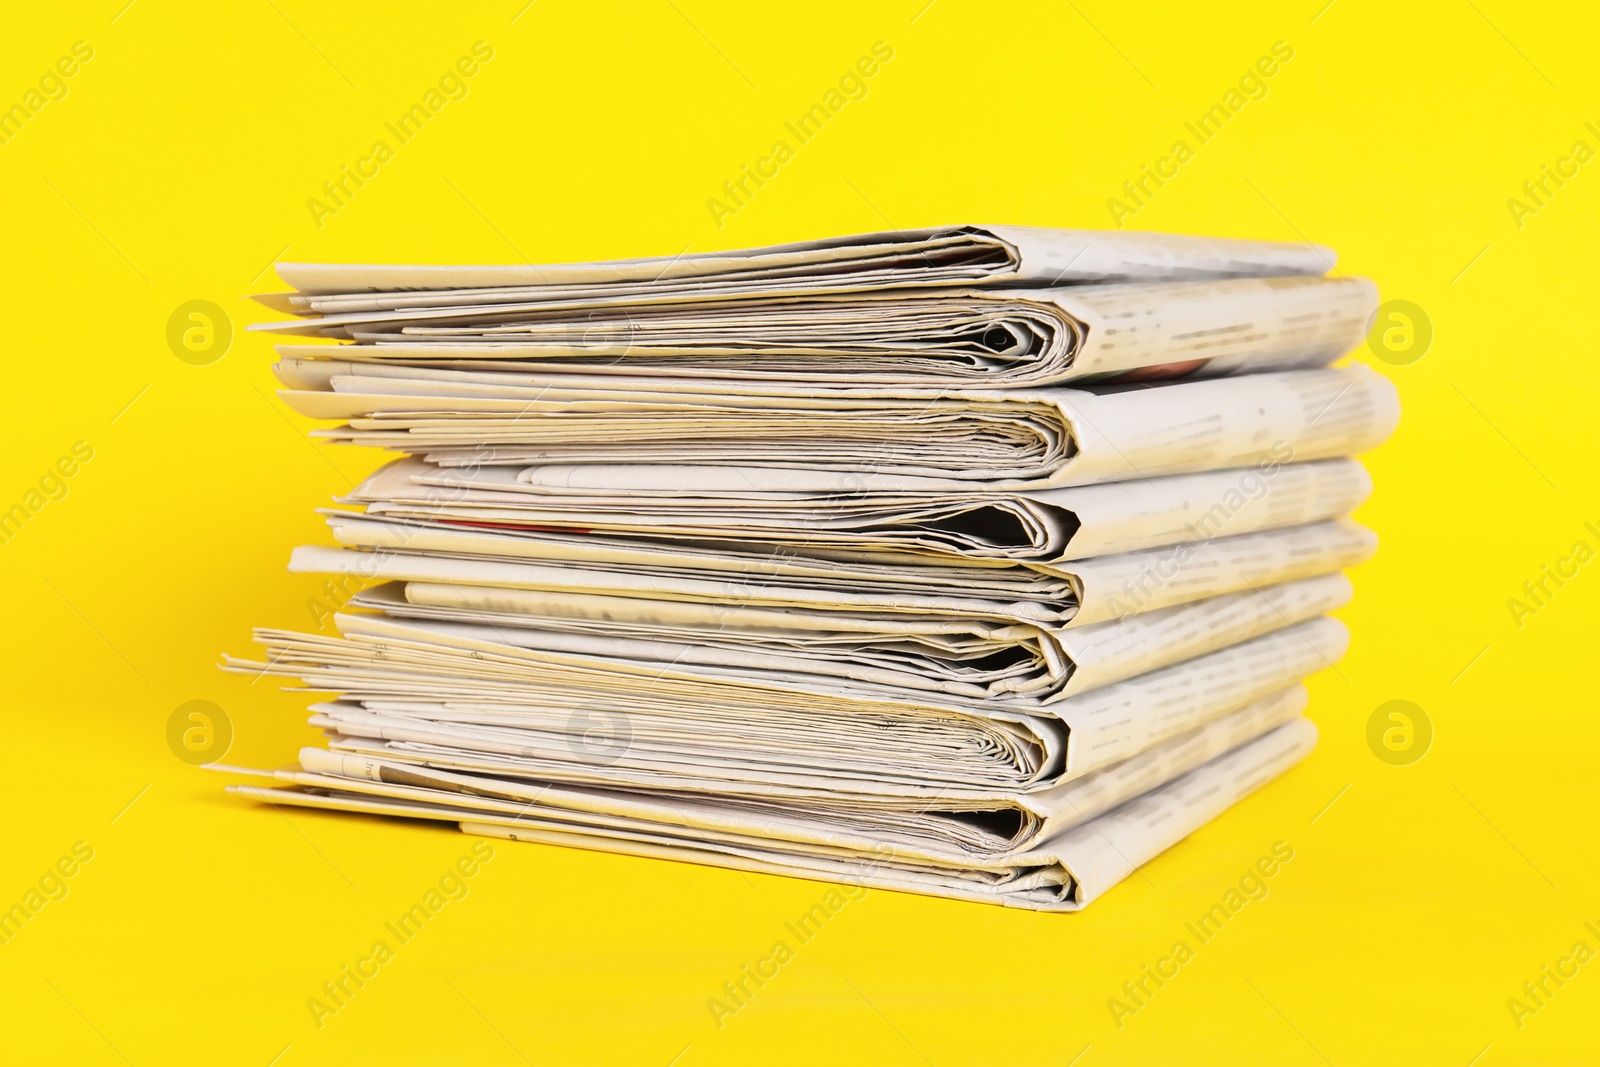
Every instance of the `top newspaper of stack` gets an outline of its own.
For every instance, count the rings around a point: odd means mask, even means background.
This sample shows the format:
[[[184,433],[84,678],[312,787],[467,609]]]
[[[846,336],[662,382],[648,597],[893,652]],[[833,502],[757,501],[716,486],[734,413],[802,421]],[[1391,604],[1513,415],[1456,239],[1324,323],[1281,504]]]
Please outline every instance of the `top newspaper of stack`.
[[[474,371],[532,371],[595,377],[628,376],[925,388],[1038,386],[1068,381],[1174,377],[1324,366],[1359,344],[1377,304],[1376,290],[1366,279],[1322,276],[1334,265],[1333,252],[1317,246],[1122,232],[962,226],[845,237],[747,250],[589,263],[493,266],[278,264],[278,275],[299,291],[257,298],[298,318],[251,327],[279,334],[355,340],[336,351],[343,361]],[[326,347],[286,345],[281,350],[288,359],[328,358]]]

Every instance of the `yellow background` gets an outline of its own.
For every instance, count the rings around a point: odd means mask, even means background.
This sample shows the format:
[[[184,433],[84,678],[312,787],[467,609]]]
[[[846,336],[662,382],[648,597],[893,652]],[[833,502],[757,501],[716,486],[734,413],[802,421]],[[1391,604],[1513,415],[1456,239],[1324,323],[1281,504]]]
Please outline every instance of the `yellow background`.
[[[1506,602],[1581,539],[1600,549],[1593,320],[1600,162],[1590,162],[1519,228],[1506,202],[1600,123],[1593,7],[1478,0],[1419,6],[1358,0],[1236,5],[996,4],[959,0],[773,5],[704,0],[366,5],[257,0],[225,5],[109,1],[8,8],[0,41],[0,104],[20,99],[76,40],[95,55],[0,152],[8,396],[0,507],[16,503],[77,440],[95,455],[0,553],[5,593],[6,739],[0,906],[9,906],[79,840],[96,854],[0,954],[7,1062],[284,1064],[390,1062],[718,1064],[780,1062],[1139,1064],[1152,1063],[1599,1063],[1600,962],[1591,962],[1519,1029],[1505,1003],[1599,924],[1594,641],[1600,565],[1590,564],[1518,628]],[[271,345],[242,327],[270,315],[241,296],[274,288],[273,259],[462,262],[578,259],[736,247],[821,235],[975,220],[1103,228],[1110,196],[1162,154],[1279,39],[1295,56],[1131,221],[1138,228],[1332,244],[1341,267],[1426,310],[1436,337],[1420,362],[1378,366],[1403,393],[1402,428],[1369,461],[1377,491],[1358,516],[1382,535],[1380,555],[1354,572],[1351,655],[1310,683],[1322,742],[1311,759],[1075,916],[1045,916],[878,891],[848,906],[720,1030],[705,1004],[825,892],[818,883],[505,843],[470,886],[320,1030],[305,1004],[471,845],[458,832],[238,803],[166,747],[166,720],[186,700],[224,706],[237,732],[228,762],[277,766],[312,739],[300,697],[216,671],[219,652],[252,653],[251,625],[307,628],[319,578],[284,574],[289,548],[325,538],[314,509],[379,462],[378,455],[321,448],[272,396]],[[1279,840],[1296,850],[1270,887],[1119,1029],[1106,1004]],[[705,203],[881,39],[895,57],[752,201],[717,228]],[[317,227],[305,204],[479,39],[495,58],[344,207]],[[209,367],[180,362],[164,340],[171,311],[194,298],[225,306],[237,330],[230,352]],[[1392,698],[1417,702],[1435,727],[1431,752],[1409,767],[1381,763],[1365,742],[1368,716]]]

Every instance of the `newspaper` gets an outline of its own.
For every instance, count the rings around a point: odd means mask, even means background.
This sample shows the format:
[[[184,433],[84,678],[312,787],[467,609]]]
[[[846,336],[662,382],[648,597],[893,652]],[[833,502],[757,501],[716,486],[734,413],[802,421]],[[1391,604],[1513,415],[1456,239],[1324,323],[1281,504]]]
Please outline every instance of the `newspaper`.
[[[790,675],[842,680],[892,696],[921,692],[1048,703],[1211,651],[1336,610],[1348,602],[1352,587],[1343,575],[1332,574],[1215,597],[1075,629],[1007,623],[973,617],[790,610],[420,582],[387,583],[355,595],[349,606],[382,612],[391,617],[479,624],[516,637],[515,644],[551,650],[629,656],[643,661],[710,664],[732,669],[780,670]]]
[[[741,250],[583,263],[495,266],[276,264],[279,277],[299,292],[257,297],[271,307],[317,318],[306,324],[265,324],[265,330],[329,335],[404,311],[424,320],[450,317],[461,304],[542,307],[593,307],[738,298],[803,296],[936,286],[1024,286],[1323,274],[1335,264],[1334,253],[1320,246],[1118,231],[1086,231],[1004,226],[955,226],[946,228],[882,232]]]
[[[761,808],[601,790],[584,791],[504,779],[485,788],[485,780],[435,770],[423,760],[403,766],[375,758],[302,753],[312,766],[276,774],[277,787],[231,786],[232,791],[268,802],[456,822],[467,833],[692,862],[1048,911],[1074,911],[1302,759],[1315,744],[1316,731],[1307,719],[1294,717],[1216,756],[1212,751],[1230,739],[1220,730],[1183,737],[1098,783],[1085,779],[1079,811],[1066,804],[1054,830],[1021,847],[984,849],[981,837],[985,819],[968,820],[978,831],[961,838],[958,819],[948,819],[945,834],[928,834],[919,814],[849,819],[844,811],[795,817],[780,806]],[[1258,725],[1270,724],[1295,698],[1289,695],[1261,708]],[[1161,783],[1127,800],[1128,792],[1162,777]]]
[[[338,500],[398,526],[476,528],[509,534],[566,533],[599,545],[613,539],[698,542],[728,551],[767,552],[886,563],[939,559],[981,565],[1058,562],[1321,521],[1351,512],[1371,494],[1371,480],[1358,461],[1345,460],[1279,464],[1079,487],[1003,492],[869,494],[722,490],[713,494],[687,492],[670,485],[632,487],[639,475],[600,466],[573,470],[561,482],[494,465],[488,449],[470,466],[445,466],[417,456],[392,461]],[[351,512],[327,510],[330,522]]]
[[[1378,298],[1367,280],[1324,276],[1334,257],[1314,246],[999,227],[950,227],[646,260],[494,267],[279,265],[293,292],[259,299],[294,318],[259,328],[323,342],[281,344],[275,372],[294,411],[338,424],[317,437],[403,453],[322,512],[335,544],[296,548],[289,569],[327,575],[329,634],[259,629],[260,660],[225,657],[225,670],[286,679],[313,697],[310,722],[327,741],[239,792],[271,802],[450,821],[470,833],[680,859],[1046,910],[1074,910],[1304,756],[1315,743],[1302,680],[1338,663],[1349,639],[1335,612],[1352,594],[1342,571],[1373,553],[1375,536],[1347,518],[1372,488],[1355,455],[1382,442],[1399,419],[1394,386],[1363,366],[1330,366],[1360,342]]]
[[[1376,538],[1365,528],[1343,519],[1059,563],[1004,567],[954,566],[932,563],[882,565],[864,561],[734,555],[696,546],[614,545],[584,539],[431,527],[404,527],[355,514],[330,516],[333,532],[349,549],[302,545],[290,554],[291,572],[517,590],[560,591],[714,604],[727,611],[746,606],[896,614],[954,614],[1027,624],[1081,626],[1228,593],[1338,571],[1367,559],[1376,548]]]
[[[1377,305],[1376,288],[1363,278],[1279,277],[1198,282],[991,290],[922,290],[778,300],[702,302],[580,311],[509,310],[498,305],[452,308],[449,320],[384,319],[346,330],[356,345],[280,345],[280,376],[298,387],[321,388],[333,376],[391,376],[494,383],[529,374],[754,383],[1012,387],[1127,377],[1148,379],[1324,366],[1359,345]]]
[[[439,462],[477,462],[488,445],[497,465],[527,465],[529,481],[565,482],[570,465],[605,464],[618,476],[633,470],[637,486],[691,491],[743,490],[899,492],[1037,488],[1139,479],[1160,475],[1347,456],[1376,446],[1398,423],[1398,393],[1386,379],[1361,366],[1269,373],[1150,386],[1089,389],[950,390],[928,398],[909,390],[770,389],[763,394],[610,391],[551,384],[537,387],[334,377],[331,391],[281,390],[288,405],[311,418],[348,420],[341,428],[317,432],[326,440],[429,453]]]
[[[1036,791],[1109,765],[1250,703],[1338,661],[1349,640],[1342,623],[1322,616],[1096,688],[1043,701],[1032,694],[972,695],[895,686],[890,679],[858,679],[761,655],[763,650],[644,639],[554,640],[537,630],[402,616],[340,614],[338,638],[271,630],[257,634],[267,651],[266,662],[227,661],[234,670],[298,678],[311,689],[348,694],[336,704],[319,706],[314,723],[346,735],[466,750],[471,762],[572,781],[740,793],[783,784],[831,795],[843,788],[867,794],[920,795],[1000,788]],[[628,743],[594,750],[577,742],[592,717],[627,726]]]

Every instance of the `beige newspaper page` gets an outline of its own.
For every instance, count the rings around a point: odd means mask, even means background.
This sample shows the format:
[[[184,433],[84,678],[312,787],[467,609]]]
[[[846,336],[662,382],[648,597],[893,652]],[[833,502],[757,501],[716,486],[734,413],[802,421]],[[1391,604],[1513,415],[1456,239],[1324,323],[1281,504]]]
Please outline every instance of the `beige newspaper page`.
[[[1316,522],[1347,514],[1367,499],[1372,482],[1358,461],[1344,459],[1283,464],[1061,489],[1004,492],[895,494],[739,492],[699,495],[672,488],[618,490],[609,485],[643,482],[648,471],[586,469],[590,484],[529,484],[515,467],[487,466],[488,454],[471,467],[440,466],[417,456],[398,460],[379,470],[340,500],[396,526],[446,523],[527,536],[561,531],[596,540],[640,535],[655,540],[693,540],[751,554],[787,552],[883,561],[950,556],[973,562],[1058,562]]]
[[[1316,730],[1307,720],[1295,719],[1044,843],[1026,863],[954,866],[915,861],[896,855],[892,848],[859,849],[829,844],[809,845],[768,837],[701,830],[693,832],[635,818],[573,820],[539,813],[494,814],[428,801],[347,794],[318,794],[295,789],[233,786],[230,791],[267,802],[459,822],[467,833],[693,862],[1048,911],[1072,911],[1083,907],[1132,872],[1298,762],[1315,746]]]
[[[780,562],[723,557],[666,548],[615,549],[601,545],[585,553],[578,544],[566,555],[549,543],[479,531],[395,527],[359,518],[335,521],[333,530],[349,549],[302,545],[290,555],[291,572],[344,574],[353,578],[586,593],[743,606],[803,608],[831,611],[961,615],[1019,623],[1074,626],[1106,621],[1232,592],[1341,570],[1369,557],[1377,541],[1371,532],[1345,519],[1056,564],[1004,568],[854,564],[796,557]]]
[[[1371,448],[1386,438],[1399,420],[1394,385],[1364,366],[1336,369],[1285,372],[1109,390],[965,390],[930,399],[847,396],[825,392],[802,397],[576,395],[553,388],[535,391],[429,382],[414,396],[403,381],[356,379],[357,392],[331,392],[279,391],[292,408],[312,418],[349,420],[343,428],[317,432],[325,440],[432,453],[495,448],[497,463],[528,463],[523,479],[559,485],[579,476],[570,467],[629,459],[639,473],[654,473],[653,486],[692,491],[907,492],[1034,489],[1347,456]]]
[[[721,392],[757,391],[768,385],[899,386],[1034,386],[1119,377],[1170,378],[1324,366],[1359,345],[1378,302],[1375,287],[1365,279],[1303,276],[1028,289],[910,290],[795,300],[698,302],[583,312],[511,310],[490,303],[437,322],[397,320],[350,328],[357,345],[279,345],[279,377],[291,388],[328,389],[333,377],[350,376],[533,386],[555,382],[615,389],[701,391],[713,380]]]
[[[454,303],[571,301],[577,306],[593,306],[604,301],[657,301],[680,293],[705,298],[801,295],[931,285],[1098,282],[1193,279],[1326,273],[1335,262],[1332,251],[1318,246],[1120,231],[1063,230],[1031,227],[969,226],[865,234],[740,250],[578,263],[451,266],[278,263],[276,273],[300,295],[263,297],[267,305],[327,319],[322,330],[346,327],[371,309],[436,308],[452,298],[439,291],[469,290]]]
[[[1001,794],[964,803],[932,798],[913,807],[892,798],[855,796],[843,791],[828,797],[774,797],[760,802],[712,793],[663,792],[644,788],[592,787],[452,770],[432,764],[427,753],[371,746],[301,749],[298,768],[269,772],[277,781],[305,788],[396,799],[503,815],[545,814],[581,825],[648,825],[721,837],[765,838],[798,846],[842,848],[946,867],[1017,865],[1052,860],[1049,840],[1296,719],[1305,703],[1303,687],[1292,687],[1100,772],[1039,794]],[[962,818],[978,806],[989,812],[1009,811],[1016,817],[1015,831]]]

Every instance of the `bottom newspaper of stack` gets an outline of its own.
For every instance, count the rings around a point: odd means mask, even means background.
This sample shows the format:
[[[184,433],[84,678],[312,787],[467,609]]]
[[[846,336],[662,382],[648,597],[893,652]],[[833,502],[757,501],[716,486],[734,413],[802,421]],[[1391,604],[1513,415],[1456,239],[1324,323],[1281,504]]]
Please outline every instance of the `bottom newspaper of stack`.
[[[1301,679],[1336,662],[1347,646],[1345,627],[1325,614],[1347,602],[1351,586],[1338,569],[1370,553],[1370,533],[1342,525],[1359,547],[1323,553],[1309,570],[1280,569],[1234,591],[1076,628],[1031,620],[1021,601],[915,601],[889,594],[830,609],[794,601],[799,584],[747,577],[719,598],[620,582],[623,571],[537,568],[472,554],[301,548],[293,569],[385,577],[334,617],[338,636],[261,629],[265,662],[227,658],[228,670],[299,678],[307,690],[338,696],[311,709],[329,747],[303,749],[296,769],[255,772],[274,782],[231,789],[268,802],[454,822],[465,832],[1056,911],[1076,910],[1305,756],[1316,743]],[[1271,533],[1293,539],[1311,526]]]

